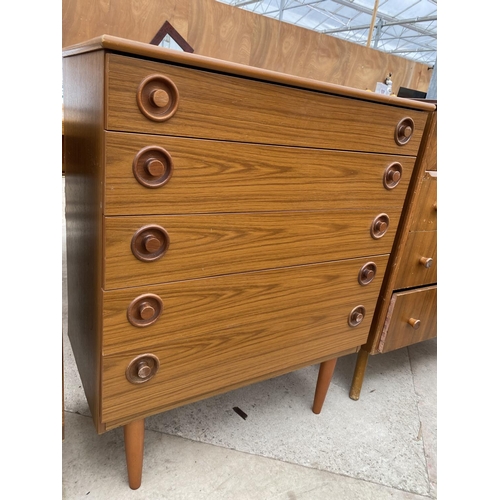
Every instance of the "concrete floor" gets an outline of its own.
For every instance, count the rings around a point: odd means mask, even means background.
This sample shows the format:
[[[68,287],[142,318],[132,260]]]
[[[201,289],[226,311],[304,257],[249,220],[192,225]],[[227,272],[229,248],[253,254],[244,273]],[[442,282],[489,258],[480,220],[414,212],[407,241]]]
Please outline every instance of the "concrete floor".
[[[99,436],[95,432],[67,336],[67,303],[65,257],[65,230],[63,214],[63,322],[65,402],[65,439],[62,445],[63,475],[63,499],[125,499],[268,500],[359,499],[368,500],[437,498],[436,339],[369,359],[360,401],[352,401],[348,396],[356,355],[340,358],[321,415],[314,415],[311,410],[318,367],[314,366],[148,418],[146,428],[143,484],[138,491],[128,489],[122,430],[116,429]],[[236,405],[249,416],[245,420],[233,411]]]

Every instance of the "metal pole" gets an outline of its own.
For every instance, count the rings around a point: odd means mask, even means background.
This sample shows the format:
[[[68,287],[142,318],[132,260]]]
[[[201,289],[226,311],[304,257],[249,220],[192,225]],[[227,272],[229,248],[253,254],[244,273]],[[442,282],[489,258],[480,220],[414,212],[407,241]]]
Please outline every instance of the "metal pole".
[[[284,7],[285,5],[285,0],[281,0],[279,14],[279,21],[282,21]]]
[[[373,11],[371,23],[367,42],[367,47],[370,47],[374,27],[376,19],[379,1],[380,0],[375,0],[375,3]]]

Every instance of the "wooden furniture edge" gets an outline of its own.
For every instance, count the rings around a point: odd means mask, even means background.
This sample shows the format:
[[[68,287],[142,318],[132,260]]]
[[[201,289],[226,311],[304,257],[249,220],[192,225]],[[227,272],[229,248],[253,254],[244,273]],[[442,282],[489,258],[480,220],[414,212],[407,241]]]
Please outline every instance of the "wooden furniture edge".
[[[425,151],[431,138],[434,128],[437,127],[437,118],[435,112],[429,115],[426,125],[426,130],[417,157],[417,162],[415,166],[407,197],[391,253],[386,272],[370,329],[367,343],[360,349],[372,355],[380,353],[378,349],[391,300],[401,260],[401,256],[409,235],[408,227],[409,229],[413,216],[413,209],[419,194],[421,187],[421,180],[426,171],[426,162]]]
[[[431,103],[384,95],[358,89],[296,76],[231,62],[216,59],[196,54],[187,53],[105,34],[90,40],[63,49],[63,58],[87,52],[105,49],[154,59],[204,69],[280,84],[347,97],[382,103],[388,105],[431,112],[437,107]]]

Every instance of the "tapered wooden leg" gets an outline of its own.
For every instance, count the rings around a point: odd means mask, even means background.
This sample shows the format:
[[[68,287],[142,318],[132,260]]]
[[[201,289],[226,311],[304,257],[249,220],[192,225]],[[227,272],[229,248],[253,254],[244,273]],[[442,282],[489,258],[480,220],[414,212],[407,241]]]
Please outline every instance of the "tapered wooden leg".
[[[352,400],[357,400],[359,399],[364,377],[367,364],[368,362],[369,354],[366,350],[361,349],[358,353],[356,364],[350,391],[349,396]]]
[[[336,364],[338,358],[334,358],[334,359],[326,361],[320,364],[313,406],[312,413],[318,414],[320,413],[331,381]]]
[[[143,463],[144,445],[144,436],[145,422],[143,418],[132,422],[124,426],[124,432],[125,450],[129,483],[130,488],[134,490],[139,488],[141,484]]]

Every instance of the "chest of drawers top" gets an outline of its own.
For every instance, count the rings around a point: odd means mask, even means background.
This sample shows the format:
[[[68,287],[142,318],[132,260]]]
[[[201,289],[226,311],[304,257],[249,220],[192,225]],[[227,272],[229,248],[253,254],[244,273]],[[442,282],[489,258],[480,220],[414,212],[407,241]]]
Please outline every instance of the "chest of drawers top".
[[[67,49],[62,53],[66,57],[99,50],[106,54],[102,125],[105,130],[262,144],[367,152],[373,152],[416,156],[428,113],[434,106],[430,104],[392,97],[260,69],[104,35],[87,43]]]

